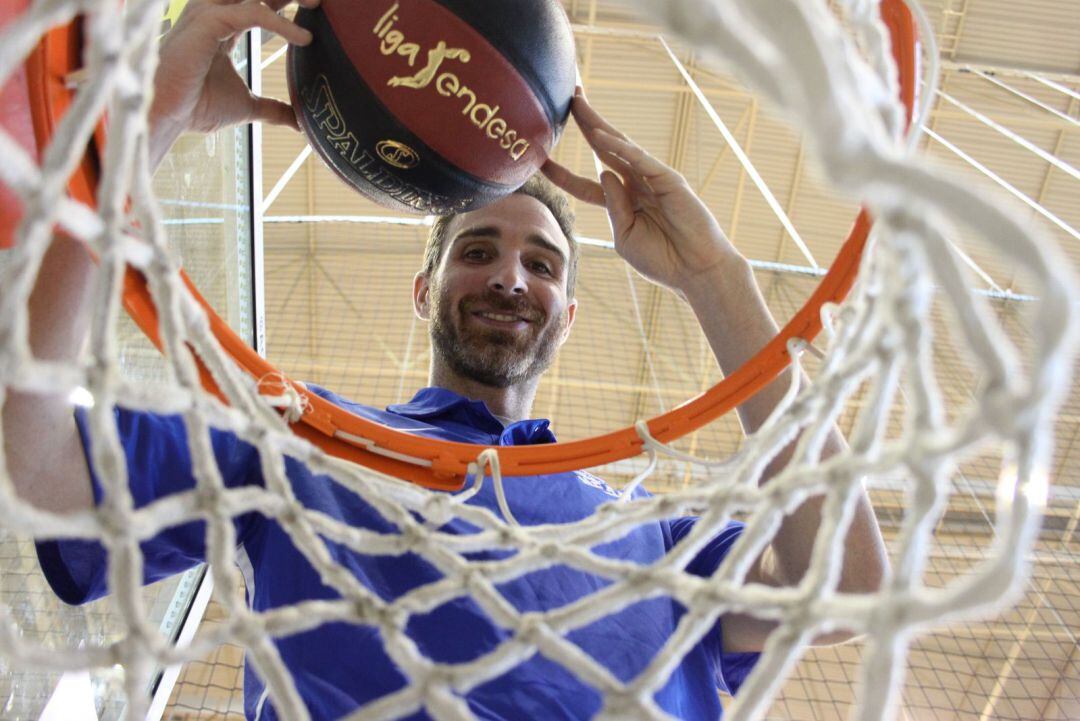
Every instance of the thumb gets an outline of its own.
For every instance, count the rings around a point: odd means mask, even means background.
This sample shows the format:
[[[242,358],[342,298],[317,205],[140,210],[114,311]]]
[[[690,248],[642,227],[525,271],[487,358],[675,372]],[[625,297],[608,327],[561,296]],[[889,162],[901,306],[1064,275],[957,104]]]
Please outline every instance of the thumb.
[[[614,172],[605,170],[599,178],[604,192],[606,205],[614,238],[616,242],[629,232],[634,222],[634,215],[633,204],[629,193],[618,176]]]
[[[254,97],[250,113],[250,120],[263,122],[275,125],[286,126],[298,131],[299,125],[292,106],[287,103],[272,98]]]

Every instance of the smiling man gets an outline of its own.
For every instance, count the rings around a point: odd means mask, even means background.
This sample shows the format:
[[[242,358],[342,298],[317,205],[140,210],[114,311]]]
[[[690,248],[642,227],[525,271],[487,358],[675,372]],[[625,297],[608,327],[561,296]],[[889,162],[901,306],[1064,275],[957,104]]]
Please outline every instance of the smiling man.
[[[417,314],[429,322],[433,348],[430,385],[453,390],[464,396],[483,401],[495,416],[507,422],[527,417],[542,373],[549,367],[570,331],[577,305],[573,297],[579,251],[572,233],[572,218],[564,196],[537,176],[516,193],[491,206],[464,214],[438,218],[432,228],[423,267],[414,280],[414,303]]]
[[[682,177],[607,123],[579,93],[571,108],[583,136],[607,168],[598,181],[578,176],[553,162],[520,190],[489,207],[436,220],[412,293],[416,312],[431,323],[432,361],[429,383],[410,402],[381,408],[351,402],[319,387],[311,390],[350,411],[397,429],[446,440],[494,446],[555,443],[549,420],[529,418],[538,383],[574,326],[578,251],[566,198],[551,183],[582,200],[606,208],[616,252],[640,274],[676,294],[692,308],[723,372],[731,373],[776,335],[776,327],[747,263]],[[251,120],[296,125],[289,106],[250,95],[227,56],[231,38],[253,26],[265,27],[294,43],[310,43],[310,34],[273,12],[287,3],[193,0],[163,43],[150,120],[150,156],[160,160],[181,131],[206,131]],[[2,411],[9,471],[19,495],[54,513],[90,508],[102,500],[102,484],[91,472],[92,442],[85,413],[72,414],[68,399],[56,394],[10,392]],[[276,637],[273,646],[313,719],[337,719],[408,684],[373,625],[342,622]],[[753,666],[774,623],[727,612],[675,664],[652,700],[669,715],[690,721],[715,721],[722,713],[716,689],[734,692]],[[538,651],[477,686],[454,691],[475,717],[496,721],[589,719],[599,713],[605,701],[597,686],[575,676],[557,659]],[[290,535],[290,514],[244,514],[233,519],[249,605],[257,612],[343,596]],[[95,270],[83,247],[60,238],[50,248],[31,299],[31,345],[37,358],[74,362],[85,337]],[[115,427],[127,458],[128,483],[136,508],[196,487],[185,419],[117,407]],[[641,674],[674,636],[685,610],[668,596],[654,595],[567,634],[570,641],[624,684]],[[506,479],[503,505],[490,484],[482,485],[466,502],[500,515],[505,504],[521,525],[568,524],[587,518],[618,495],[599,477],[582,471]],[[475,661],[515,641],[513,631],[495,623],[474,599],[463,595],[410,618],[402,630],[425,658],[444,665]],[[385,603],[444,580],[440,571],[417,554],[388,557],[363,554],[324,538],[325,553]],[[76,604],[108,593],[108,555],[97,542],[41,540],[37,546],[42,568],[59,597]],[[784,519],[766,552],[752,565],[747,581],[772,585],[796,585],[808,568],[821,513],[821,499],[810,499]],[[308,510],[352,527],[393,535],[399,529],[364,499],[291,458],[283,459],[292,494]],[[545,612],[588,600],[611,580],[570,565],[554,565],[499,584],[499,591],[518,613]],[[865,493],[855,504],[844,550],[840,591],[865,592],[878,588],[887,566],[882,539]],[[146,583],[184,570],[206,559],[206,529],[200,521],[172,526],[142,545]],[[664,558],[695,526],[693,517],[646,522],[595,552],[627,563],[650,565]],[[229,432],[213,428],[209,440],[223,481],[229,487],[266,486],[258,451]],[[712,576],[743,529],[732,522],[684,567],[691,575]],[[253,665],[245,668],[245,713],[249,719],[278,719],[277,702]],[[789,380],[783,376],[737,409],[747,433],[759,428],[784,394]],[[476,527],[457,517],[438,529],[443,534],[475,535]],[[499,561],[504,552],[470,552],[468,561]],[[835,432],[826,442],[826,454],[842,447]],[[408,719],[429,719],[430,709],[414,708]],[[819,640],[838,641],[849,637],[842,629]]]

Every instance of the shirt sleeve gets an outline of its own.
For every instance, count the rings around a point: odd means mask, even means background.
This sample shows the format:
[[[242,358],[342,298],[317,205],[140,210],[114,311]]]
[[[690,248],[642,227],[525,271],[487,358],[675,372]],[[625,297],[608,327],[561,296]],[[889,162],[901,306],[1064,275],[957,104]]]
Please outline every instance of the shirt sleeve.
[[[195,488],[195,483],[183,417],[159,415],[117,408],[115,416],[120,441],[125,455],[130,490],[136,508],[141,508],[158,499]],[[52,589],[67,604],[79,604],[99,598],[107,593],[107,552],[97,540],[46,540],[36,543],[41,568]],[[206,525],[204,521],[193,521],[166,528],[155,536],[140,543],[144,559],[144,585],[192,568],[204,560],[206,549]],[[211,428],[210,441],[226,487],[262,484],[258,453],[254,447],[240,440],[232,433]],[[79,408],[75,416],[91,479],[95,504],[102,503],[103,489],[89,462],[92,441],[85,409]],[[234,518],[239,540],[243,539],[259,518],[255,513]]]
[[[721,691],[734,695],[753,669],[761,653],[751,652],[725,653],[723,649],[723,638],[719,620],[712,631],[703,642],[715,662],[717,684]],[[687,566],[687,572],[700,577],[710,577],[720,566],[744,530],[744,523],[732,521],[695,556]],[[669,524],[672,548],[676,545],[692,530],[698,519],[693,517],[673,519]]]

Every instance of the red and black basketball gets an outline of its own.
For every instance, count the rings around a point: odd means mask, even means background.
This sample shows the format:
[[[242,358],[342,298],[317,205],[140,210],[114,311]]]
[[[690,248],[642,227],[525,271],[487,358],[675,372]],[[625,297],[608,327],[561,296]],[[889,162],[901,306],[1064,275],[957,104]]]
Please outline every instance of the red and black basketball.
[[[565,125],[576,81],[575,48],[568,18],[557,0],[324,0],[316,10],[299,9],[296,21],[315,34],[310,46],[289,48],[288,75],[291,99],[303,129],[322,158],[343,179],[371,199],[387,207],[423,213],[442,214],[475,208],[504,196],[520,186],[543,164]]]

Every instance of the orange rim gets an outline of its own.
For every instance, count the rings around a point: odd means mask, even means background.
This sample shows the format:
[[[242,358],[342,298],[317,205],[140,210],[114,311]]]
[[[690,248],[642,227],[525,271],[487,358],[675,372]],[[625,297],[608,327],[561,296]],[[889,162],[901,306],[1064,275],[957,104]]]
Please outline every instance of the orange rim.
[[[482,446],[435,440],[395,430],[349,413],[286,379],[308,402],[307,410],[292,430],[331,455],[434,489],[455,490],[461,488],[470,463],[474,462]],[[864,209],[831,267],[805,305],[768,345],[736,372],[696,398],[647,422],[650,434],[661,442],[672,442],[728,412],[776,379],[792,362],[785,347],[789,339],[814,340],[822,328],[820,309],[824,303],[843,301],[854,282],[872,222]],[[49,32],[27,62],[30,103],[38,145],[44,147],[73,98],[64,77],[79,64],[80,31],[77,23]],[[569,471],[618,461],[642,453],[643,442],[632,426],[603,435],[581,440],[533,446],[497,447],[504,475],[528,475]],[[912,15],[901,0],[882,0],[882,20],[890,30],[899,76],[900,94],[910,124],[916,95],[917,35]],[[214,335],[233,360],[255,379],[276,378],[273,384],[280,388],[284,375],[249,347],[211,308],[185,273],[182,280],[207,312]],[[160,348],[156,311],[143,275],[129,268],[124,289],[124,307],[149,338]],[[78,201],[93,205],[98,176],[97,148],[91,147],[68,189]],[[205,388],[221,397],[216,384],[203,366],[202,377]],[[334,435],[339,432],[369,440],[370,444],[359,444]],[[92,145],[103,148],[104,130],[100,125]]]

